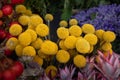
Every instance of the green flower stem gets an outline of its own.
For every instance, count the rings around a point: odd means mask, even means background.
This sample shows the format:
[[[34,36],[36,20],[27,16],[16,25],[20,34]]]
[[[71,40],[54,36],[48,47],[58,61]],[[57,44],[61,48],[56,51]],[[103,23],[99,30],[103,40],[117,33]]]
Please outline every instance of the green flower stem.
[[[49,29],[48,39],[51,40],[50,31],[51,30],[50,27],[50,20],[47,20],[47,24]]]

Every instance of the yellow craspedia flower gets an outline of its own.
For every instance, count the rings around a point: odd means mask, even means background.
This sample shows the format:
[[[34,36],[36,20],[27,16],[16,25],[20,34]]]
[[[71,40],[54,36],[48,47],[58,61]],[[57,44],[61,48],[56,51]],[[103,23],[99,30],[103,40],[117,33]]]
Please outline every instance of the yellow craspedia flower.
[[[26,10],[24,14],[30,16],[32,15],[32,11],[28,9],[29,10]]]
[[[36,40],[37,38],[37,34],[34,30],[30,29],[28,29],[24,32],[28,32],[31,36],[32,42]]]
[[[80,68],[82,68],[86,66],[86,58],[84,56],[80,55],[76,55],[73,60],[73,62],[75,65],[76,66]]]
[[[28,24],[28,28],[26,29],[30,29],[35,30],[36,26],[31,26],[33,25]]]
[[[89,52],[90,50],[90,45],[88,41],[83,38],[79,39],[76,41],[76,48],[78,52],[85,54]]]
[[[19,43],[24,46],[30,45],[30,44],[32,40],[30,33],[26,32],[21,33],[18,37]]]
[[[44,54],[41,50],[40,48],[38,51],[39,52],[37,52],[40,57],[44,59],[47,59],[49,55]]]
[[[12,37],[8,39],[6,43],[6,47],[11,50],[14,50],[16,46],[18,43],[18,39],[14,37]]]
[[[92,45],[90,45],[90,49],[88,53],[90,53],[94,50],[94,46]]]
[[[28,25],[29,21],[30,21],[30,17],[25,15],[23,15],[19,17],[18,20],[19,23],[24,26]]]
[[[24,5],[20,4],[18,5],[16,5],[15,10],[17,13],[25,13],[26,11],[26,7]]]
[[[34,42],[31,43],[31,47],[32,46],[36,49],[40,49],[41,47],[42,42],[43,44],[43,40],[41,38],[37,38]]]
[[[59,27],[57,30],[57,34],[58,38],[63,39],[64,39],[69,36],[69,30],[67,28],[63,27]]]
[[[69,24],[70,26],[75,25],[79,24],[77,23],[79,22],[75,19],[70,19]]]
[[[82,34],[82,30],[80,26],[76,25],[74,25],[69,28],[69,33],[74,36],[78,37]]]
[[[16,55],[20,57],[22,56],[22,52],[24,47],[22,45],[18,44],[15,48]]]
[[[36,54],[36,53],[35,49],[31,46],[27,46],[23,48],[22,55],[25,56],[35,56]]]
[[[66,50],[59,50],[56,55],[56,58],[59,63],[67,63],[69,61],[70,57],[69,51],[68,53]]]
[[[45,16],[45,20],[48,21],[52,21],[53,19],[53,15],[51,14],[46,14]]]
[[[37,62],[41,67],[43,64],[43,60],[40,56],[36,55],[33,59],[34,62]]]
[[[105,43],[101,45],[101,49],[105,51],[110,51],[108,50],[112,49],[112,46],[110,42],[105,42]]]
[[[67,21],[63,20],[59,22],[59,26],[62,27],[67,27],[68,25]]]
[[[57,74],[57,68],[53,65],[49,65],[45,70],[45,71],[48,77],[49,74],[51,74],[51,77],[54,78]]]
[[[105,31],[101,29],[99,29],[95,31],[95,35],[101,40],[103,39],[103,34]]]
[[[74,49],[75,47],[77,38],[74,36],[69,36],[65,39],[64,43],[65,47],[69,49]]]
[[[49,33],[49,29],[47,25],[45,24],[41,24],[37,25],[36,29],[35,27],[36,32],[39,36],[44,37],[48,35]]]
[[[57,53],[58,49],[58,47],[56,43],[48,40],[46,41],[44,41],[41,46],[41,50],[44,54],[49,55],[55,55]]]
[[[95,31],[95,29],[93,25],[91,24],[84,24],[82,27],[82,31],[85,33],[94,33]]]
[[[116,36],[114,32],[110,31],[107,31],[103,33],[103,40],[107,42],[113,42],[116,38]]]
[[[59,41],[59,47],[64,50],[68,50],[67,49],[64,44],[64,40],[63,39]]]
[[[37,26],[39,24],[43,24],[43,19],[38,15],[32,15],[30,18],[30,25],[35,26]]]
[[[18,36],[22,31],[22,26],[18,24],[13,24],[9,29],[9,33],[13,36]]]
[[[84,38],[85,39],[91,44],[89,45],[96,45],[98,41],[98,39],[96,35],[91,33],[89,33],[85,35]]]

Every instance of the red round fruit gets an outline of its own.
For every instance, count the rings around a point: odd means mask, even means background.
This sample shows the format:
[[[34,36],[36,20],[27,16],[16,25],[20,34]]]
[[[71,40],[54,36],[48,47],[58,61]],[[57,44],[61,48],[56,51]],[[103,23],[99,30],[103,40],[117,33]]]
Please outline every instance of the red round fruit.
[[[6,35],[6,34],[5,30],[0,29],[0,40],[1,40],[5,39]]]
[[[23,72],[24,68],[22,63],[18,61],[16,61],[11,68],[11,69],[16,75],[16,77],[19,77]]]
[[[13,5],[17,4],[21,4],[25,1],[23,0],[11,0],[11,4],[15,4]]]
[[[10,15],[12,13],[13,9],[11,5],[5,5],[2,7],[2,11],[4,15]]]
[[[0,74],[0,80],[4,80],[1,78],[3,77],[3,73],[1,71]]]
[[[3,72],[3,80],[16,80],[16,78],[15,74],[12,70],[8,69],[4,71]]]
[[[11,56],[12,55],[12,51],[10,49],[6,48],[5,47],[4,54],[7,56]]]

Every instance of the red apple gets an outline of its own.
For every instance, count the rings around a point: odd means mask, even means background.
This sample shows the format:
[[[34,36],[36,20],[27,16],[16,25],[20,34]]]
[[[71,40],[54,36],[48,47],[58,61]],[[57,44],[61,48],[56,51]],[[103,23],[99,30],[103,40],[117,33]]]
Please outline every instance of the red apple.
[[[8,69],[4,71],[3,72],[3,80],[16,80],[16,78],[15,74],[12,70]]]
[[[12,55],[12,51],[10,49],[6,48],[5,47],[4,54],[7,56],[11,56]]]
[[[0,40],[4,40],[6,36],[6,34],[5,30],[0,29]]]
[[[12,13],[13,9],[11,5],[5,5],[2,7],[2,11],[4,15],[10,15]]]
[[[1,70],[0,75],[0,80],[2,80],[2,76],[3,78],[2,74],[3,74]]]
[[[15,4],[13,5],[17,4],[21,4],[25,1],[23,0],[11,0],[11,4]]]
[[[15,61],[15,62],[11,68],[11,69],[16,75],[16,77],[19,77],[23,72],[24,68],[22,63],[18,61]]]

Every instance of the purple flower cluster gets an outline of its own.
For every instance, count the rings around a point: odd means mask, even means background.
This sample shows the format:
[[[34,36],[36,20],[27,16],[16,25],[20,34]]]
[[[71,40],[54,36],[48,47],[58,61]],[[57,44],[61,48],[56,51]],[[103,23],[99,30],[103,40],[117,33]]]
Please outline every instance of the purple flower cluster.
[[[85,23],[89,23],[94,25],[96,30],[99,29],[101,29],[113,31],[119,36],[120,36],[120,5],[114,4],[110,5],[101,5],[97,7],[95,7],[85,10],[83,10],[76,14],[71,17],[77,19],[80,26],[81,26]]]

